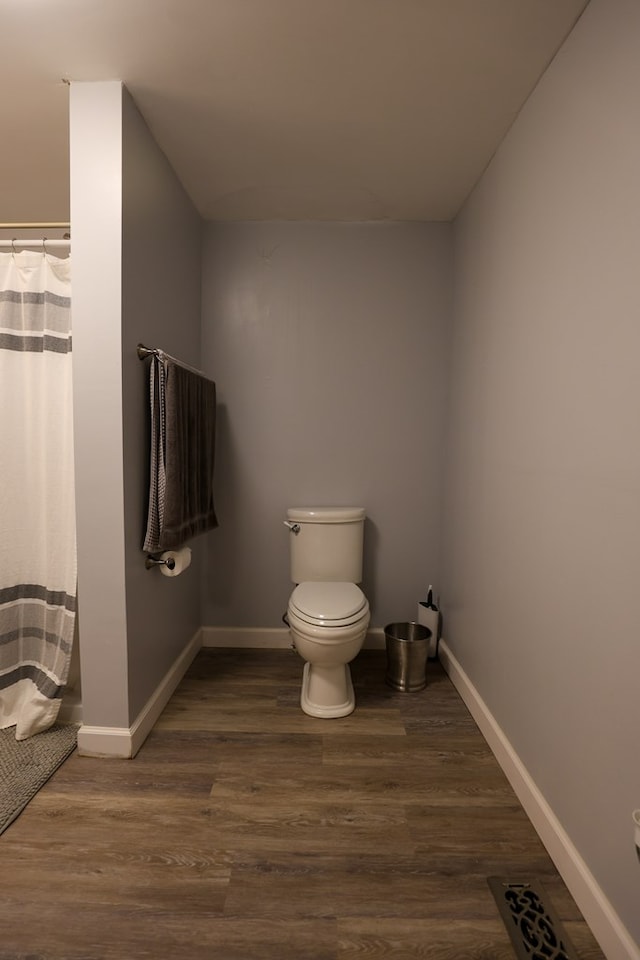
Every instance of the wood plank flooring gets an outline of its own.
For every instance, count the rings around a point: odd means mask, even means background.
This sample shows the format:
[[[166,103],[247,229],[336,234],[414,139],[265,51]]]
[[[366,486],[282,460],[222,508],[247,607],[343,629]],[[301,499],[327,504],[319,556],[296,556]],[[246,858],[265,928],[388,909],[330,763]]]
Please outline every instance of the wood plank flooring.
[[[224,960],[513,960],[515,954],[486,882],[489,875],[541,878],[582,960],[603,960],[601,952],[468,712],[439,665],[429,663],[427,689],[410,695],[394,692],[384,684],[384,651],[363,651],[351,666],[358,707],[348,719],[316,721],[298,708],[302,663],[294,652],[211,649],[201,652],[134,761],[70,757],[0,840],[0,960],[164,960],[212,958]]]

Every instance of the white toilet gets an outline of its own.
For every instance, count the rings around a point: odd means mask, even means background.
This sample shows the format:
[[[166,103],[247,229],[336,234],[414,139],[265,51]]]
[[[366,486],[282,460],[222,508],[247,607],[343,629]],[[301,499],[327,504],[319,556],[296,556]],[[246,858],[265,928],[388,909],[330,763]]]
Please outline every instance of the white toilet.
[[[358,507],[320,507],[316,508],[289,508],[285,523],[290,531],[291,579],[296,585],[289,600],[286,617],[295,649],[305,661],[300,703],[303,711],[312,717],[333,718],[346,716],[354,710],[355,700],[349,666],[362,647],[370,619],[369,603],[358,585],[362,578],[363,537],[365,510]]]

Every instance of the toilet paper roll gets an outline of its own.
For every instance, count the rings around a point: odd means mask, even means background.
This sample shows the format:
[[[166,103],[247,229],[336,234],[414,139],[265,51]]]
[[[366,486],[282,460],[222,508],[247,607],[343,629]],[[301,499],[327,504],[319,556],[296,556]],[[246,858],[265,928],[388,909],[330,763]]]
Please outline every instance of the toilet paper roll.
[[[175,577],[179,575],[190,566],[191,560],[191,550],[188,546],[178,550],[168,551],[161,554],[159,559],[166,561],[173,561],[173,564],[164,562],[159,569],[163,576],[170,577]]]

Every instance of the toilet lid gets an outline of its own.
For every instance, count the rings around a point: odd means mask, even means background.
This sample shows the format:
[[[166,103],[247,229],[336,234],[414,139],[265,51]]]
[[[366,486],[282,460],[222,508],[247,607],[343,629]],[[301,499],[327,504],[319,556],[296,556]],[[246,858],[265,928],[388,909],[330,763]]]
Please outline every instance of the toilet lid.
[[[294,590],[289,601],[289,606],[297,616],[312,624],[323,626],[345,626],[362,618],[368,611],[368,602],[357,584],[341,582],[319,582],[311,581],[299,584]]]

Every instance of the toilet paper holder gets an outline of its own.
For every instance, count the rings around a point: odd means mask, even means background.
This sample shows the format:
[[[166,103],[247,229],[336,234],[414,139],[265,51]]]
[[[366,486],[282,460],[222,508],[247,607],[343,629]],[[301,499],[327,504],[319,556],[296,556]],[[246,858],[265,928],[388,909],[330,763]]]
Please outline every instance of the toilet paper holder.
[[[175,560],[172,556],[164,559],[152,556],[153,555],[147,555],[145,562],[145,569],[151,569],[155,566],[166,566],[169,570],[173,570],[175,567]]]

